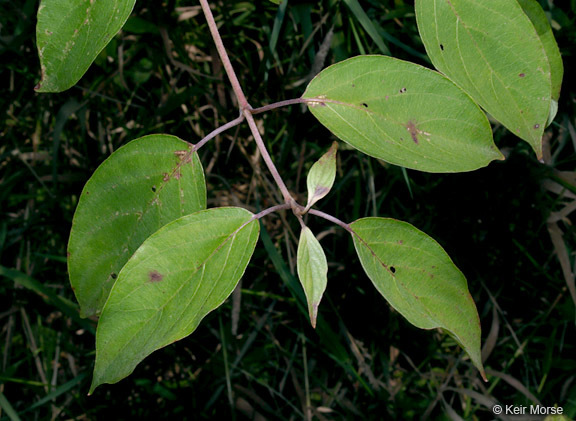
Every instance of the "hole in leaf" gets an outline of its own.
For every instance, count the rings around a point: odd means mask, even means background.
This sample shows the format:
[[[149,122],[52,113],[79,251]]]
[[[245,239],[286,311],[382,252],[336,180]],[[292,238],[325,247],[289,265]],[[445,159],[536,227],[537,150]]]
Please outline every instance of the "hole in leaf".
[[[396,268],[394,266],[390,266],[390,268],[389,268],[392,273],[394,274],[396,272]]]
[[[151,188],[152,192],[156,192],[156,186],[152,186]]]
[[[368,108],[368,104],[366,103],[362,103],[362,106],[366,108]]]
[[[116,273],[112,273],[111,276],[112,279],[117,279],[118,275]]]
[[[443,52],[444,50],[444,48],[443,44],[440,44],[440,48]]]
[[[408,90],[404,87],[400,89],[399,91],[400,93],[404,93]]]
[[[540,125],[541,124],[535,124],[534,127],[534,129],[539,129]]]

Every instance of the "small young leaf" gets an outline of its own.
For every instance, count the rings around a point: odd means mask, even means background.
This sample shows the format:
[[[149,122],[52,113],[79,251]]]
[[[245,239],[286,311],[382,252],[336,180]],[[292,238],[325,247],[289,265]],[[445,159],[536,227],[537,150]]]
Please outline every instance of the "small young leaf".
[[[466,279],[439,244],[431,238],[408,223],[392,219],[378,218],[364,218],[349,224],[354,233],[353,240],[362,265],[375,287],[391,305],[411,323],[417,327],[425,329],[443,328],[461,345],[484,377],[484,373],[480,352],[480,323],[474,302],[468,291]]]
[[[487,0],[478,1],[464,0],[417,0],[415,4],[418,28],[427,52],[436,68],[460,86],[491,115],[516,135],[530,144],[540,159],[542,152],[542,136],[550,109],[551,93],[551,74],[549,61],[544,46],[534,26],[517,1]]]
[[[60,92],[71,87],[80,79],[97,56],[122,27],[128,18],[134,6],[136,0],[74,0],[42,0],[38,10],[36,35],[42,75],[41,81],[35,89],[39,92]]]
[[[71,284],[80,305],[82,317],[87,317],[100,312],[121,269],[133,253],[147,237],[169,222],[206,207],[206,189],[202,167],[196,152],[191,151],[191,145],[176,137],[167,135],[151,135],[137,139],[118,149],[96,170],[82,191],[74,217],[68,247],[68,266]]]
[[[310,110],[320,122],[341,139],[357,149],[369,155],[397,165],[429,172],[458,172],[474,170],[485,166],[494,159],[504,159],[493,142],[491,127],[485,115],[466,93],[445,77],[436,72],[415,64],[384,56],[360,56],[340,62],[325,69],[310,82],[302,98],[314,101],[308,103]]]
[[[319,242],[309,228],[303,227],[300,237],[297,254],[297,270],[299,278],[305,292],[308,304],[309,313],[312,327],[316,328],[316,322],[318,311],[318,307],[321,300],[327,284],[327,273],[328,269],[326,256]]]
[[[318,161],[314,163],[309,172],[307,178],[308,200],[306,211],[319,200],[326,196],[332,187],[336,176],[336,153],[338,146],[337,142],[334,142],[330,148]]]
[[[154,351],[190,335],[208,313],[220,306],[232,292],[243,274],[253,253],[259,232],[259,223],[249,211],[239,208],[216,208],[202,211],[182,217],[165,226],[148,238],[134,254],[122,269],[105,305],[98,325],[96,337],[96,363],[90,393],[100,384],[117,382],[131,373],[139,362]]]

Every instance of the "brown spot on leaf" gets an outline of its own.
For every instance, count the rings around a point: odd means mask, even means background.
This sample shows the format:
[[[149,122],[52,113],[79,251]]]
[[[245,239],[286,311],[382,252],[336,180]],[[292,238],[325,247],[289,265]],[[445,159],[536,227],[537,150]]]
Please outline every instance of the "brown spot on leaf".
[[[540,128],[540,124],[535,124],[534,127],[534,129],[539,129]]]
[[[191,151],[181,150],[179,150],[174,152],[175,156],[177,156],[181,162],[182,161],[184,160],[184,163],[190,163],[192,160],[192,155]]]
[[[405,127],[410,134],[414,143],[418,144],[419,142],[418,135],[422,133],[417,127],[415,123],[411,120],[409,120]]]
[[[178,180],[181,178],[181,173],[180,168],[177,168],[175,172],[174,173],[174,177],[177,181]]]
[[[163,279],[163,275],[158,272],[157,270],[153,270],[148,273],[148,281],[152,283],[159,282],[161,282]]]
[[[520,73],[518,76],[522,78],[525,77],[525,73]]]
[[[163,180],[164,182],[168,182],[170,178],[170,174],[166,173],[163,173]]]

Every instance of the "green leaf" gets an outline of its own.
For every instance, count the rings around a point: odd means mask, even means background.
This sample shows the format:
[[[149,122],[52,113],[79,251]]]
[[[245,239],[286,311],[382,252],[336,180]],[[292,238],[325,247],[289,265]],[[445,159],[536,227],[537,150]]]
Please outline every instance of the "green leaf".
[[[206,208],[206,188],[201,164],[191,145],[176,137],[167,135],[151,135],[134,140],[116,151],[96,170],[83,189],[74,217],[68,247],[68,266],[72,287],[80,304],[82,316],[87,317],[100,312],[120,270],[145,239],[164,225],[180,217]]]
[[[338,146],[338,142],[334,142],[330,148],[318,161],[314,163],[309,172],[307,178],[308,200],[306,210],[307,210],[319,200],[326,196],[332,188],[336,174],[336,153]]]
[[[417,0],[415,4],[418,27],[427,52],[435,67],[461,87],[491,115],[515,134],[530,144],[540,159],[542,152],[541,140],[550,109],[551,94],[551,82],[550,65],[542,42],[533,24],[516,1],[488,0],[479,1],[463,0]]]
[[[60,92],[71,87],[80,79],[97,56],[122,27],[128,18],[135,4],[135,0],[42,0],[38,10],[38,21],[36,31],[37,45],[42,74],[41,80],[35,89],[39,92]]]
[[[521,7],[532,23],[542,43],[550,65],[551,79],[551,89],[552,99],[557,102],[560,96],[563,74],[563,63],[559,49],[551,29],[550,24],[546,15],[539,3],[535,0],[518,0]]]
[[[297,270],[299,278],[305,292],[307,300],[310,319],[312,327],[316,328],[316,322],[318,311],[318,307],[321,300],[327,284],[327,273],[328,269],[326,256],[319,242],[309,228],[303,227],[301,232],[297,254]]]
[[[191,334],[207,314],[221,305],[232,292],[245,270],[252,255],[258,238],[259,228],[258,222],[249,211],[239,208],[216,208],[202,211],[180,218],[165,226],[148,238],[124,266],[108,298],[98,325],[96,339],[96,363],[90,393],[99,385],[105,383],[114,383],[129,375],[140,361],[153,352]]]
[[[311,112],[334,134],[360,151],[393,164],[429,172],[453,172],[470,171],[485,166],[494,159],[504,159],[492,141],[492,131],[486,116],[468,95],[446,78],[438,73],[415,64],[384,56],[360,56],[336,64],[325,69],[311,81],[303,97],[315,101],[308,103]]]
[[[349,224],[354,233],[353,240],[362,265],[375,287],[391,305],[411,323],[417,327],[425,329],[440,328],[444,329],[463,347],[484,378],[484,373],[480,352],[480,323],[474,302],[468,291],[466,279],[439,244],[434,240],[408,223],[392,219],[378,218],[364,218]]]

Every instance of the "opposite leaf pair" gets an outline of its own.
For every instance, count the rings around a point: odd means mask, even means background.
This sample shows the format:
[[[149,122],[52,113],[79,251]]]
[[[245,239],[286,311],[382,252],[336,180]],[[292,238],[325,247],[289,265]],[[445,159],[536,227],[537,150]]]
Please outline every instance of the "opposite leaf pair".
[[[258,218],[268,213],[255,214],[241,208],[221,208],[195,211],[184,204],[189,201],[196,208],[205,206],[204,176],[196,155],[187,143],[168,135],[151,135],[131,142],[114,153],[99,167],[83,191],[74,220],[69,247],[69,266],[72,283],[84,315],[100,314],[96,338],[96,363],[91,392],[101,383],[113,383],[129,375],[140,361],[153,352],[191,334],[206,315],[222,304],[233,291],[248,265],[259,235]],[[478,317],[463,276],[440,246],[432,239],[407,223],[385,218],[364,218],[345,226],[353,239],[363,267],[379,292],[414,325],[427,329],[438,327],[446,329],[470,355],[474,364],[483,372],[479,356],[480,332]],[[315,325],[320,300],[326,287],[327,262],[319,242],[307,227],[303,227],[298,252],[298,272],[308,300],[311,321]],[[308,178],[312,201],[327,192],[334,181],[336,144],[313,166]],[[160,168],[149,175],[143,168]],[[191,214],[179,216],[188,210]]]

